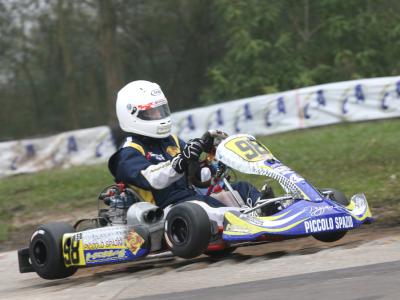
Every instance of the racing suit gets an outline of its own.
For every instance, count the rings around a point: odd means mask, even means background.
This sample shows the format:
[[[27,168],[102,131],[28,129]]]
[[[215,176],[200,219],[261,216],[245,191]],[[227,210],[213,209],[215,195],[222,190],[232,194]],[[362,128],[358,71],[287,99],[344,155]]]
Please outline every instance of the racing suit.
[[[177,203],[190,200],[201,200],[214,207],[225,206],[217,200],[209,196],[197,194],[194,190],[189,187],[185,174],[178,174],[172,167],[171,160],[186,145],[183,141],[172,135],[162,139],[156,139],[137,135],[133,135],[126,138],[125,142],[115,154],[109,159],[109,169],[115,178],[115,182],[123,182],[133,189],[145,200],[158,206],[164,208],[171,204]],[[244,182],[232,183],[232,187],[237,190],[244,200],[250,198],[253,204],[259,198],[260,192],[254,187],[248,183]]]

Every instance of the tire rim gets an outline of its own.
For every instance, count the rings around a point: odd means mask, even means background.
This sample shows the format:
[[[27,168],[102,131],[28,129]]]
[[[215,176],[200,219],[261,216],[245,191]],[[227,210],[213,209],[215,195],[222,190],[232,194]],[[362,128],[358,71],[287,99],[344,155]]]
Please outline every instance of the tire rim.
[[[189,237],[190,231],[189,232],[189,227],[186,220],[178,217],[179,218],[175,218],[171,224],[171,237],[174,244],[178,245],[182,245],[186,243]]]
[[[47,249],[46,245],[41,241],[39,240],[34,244],[33,249],[33,257],[35,261],[35,263],[39,266],[43,266],[46,264],[47,260]]]

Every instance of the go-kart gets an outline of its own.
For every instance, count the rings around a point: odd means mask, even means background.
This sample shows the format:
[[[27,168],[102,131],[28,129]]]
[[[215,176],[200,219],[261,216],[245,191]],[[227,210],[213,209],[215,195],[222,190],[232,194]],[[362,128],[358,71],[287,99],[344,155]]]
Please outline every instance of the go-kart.
[[[133,261],[170,254],[184,258],[192,258],[202,254],[213,256],[226,255],[238,247],[299,237],[311,236],[323,242],[333,242],[343,237],[348,231],[373,220],[366,198],[363,194],[355,194],[349,201],[340,191],[333,189],[318,189],[281,162],[263,145],[252,136],[243,134],[223,138],[208,159],[216,168],[211,183],[203,190],[226,205],[225,207],[211,207],[204,202],[196,200],[181,203],[162,209],[150,203],[143,201],[135,191],[121,184],[113,185],[104,189],[98,198],[98,218],[79,220],[74,227],[66,223],[56,222],[39,226],[30,239],[29,247],[18,251],[20,273],[35,272],[44,279],[58,279],[73,275],[78,268]],[[261,198],[253,205],[233,190],[229,181],[229,173],[233,170],[244,173],[264,176],[276,180],[285,192],[283,196],[264,199]],[[190,164],[188,174],[194,174],[194,164]]]

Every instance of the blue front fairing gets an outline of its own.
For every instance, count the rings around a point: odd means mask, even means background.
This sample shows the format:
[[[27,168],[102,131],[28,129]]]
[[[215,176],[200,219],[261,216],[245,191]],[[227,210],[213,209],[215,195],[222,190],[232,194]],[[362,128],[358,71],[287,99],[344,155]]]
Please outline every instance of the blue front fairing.
[[[263,235],[272,236],[285,236],[290,237],[311,235],[315,233],[341,231],[354,229],[364,223],[372,220],[368,206],[365,197],[357,202],[359,203],[351,209],[351,205],[345,207],[325,198],[318,202],[304,200],[300,200],[275,215],[266,217],[257,217],[231,212],[225,213],[223,239],[227,241],[252,241]]]

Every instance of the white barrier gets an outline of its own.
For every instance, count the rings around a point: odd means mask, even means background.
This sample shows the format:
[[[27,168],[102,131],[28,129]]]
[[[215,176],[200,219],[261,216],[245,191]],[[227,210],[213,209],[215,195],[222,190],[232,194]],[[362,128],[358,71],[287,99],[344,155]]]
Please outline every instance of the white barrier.
[[[173,114],[174,126],[174,132],[184,139],[201,136],[207,130],[211,128],[219,128],[230,134],[244,132],[256,135],[266,135],[290,130],[330,124],[346,121],[355,121],[396,117],[400,117],[400,76],[388,77],[358,80],[326,84],[278,93],[242,99],[179,112]]]
[[[174,126],[172,130],[185,140],[195,137],[200,137],[207,129],[218,128],[230,134],[242,132],[258,135],[266,135],[290,130],[324,125],[348,121],[356,121],[396,117],[400,117],[400,76],[357,80],[315,86],[279,93],[248,98],[218,104],[179,112],[171,114]],[[106,161],[116,149],[113,142],[110,128],[104,126],[94,128],[72,131],[45,138],[6,142],[0,143],[0,177],[14,174],[34,172],[55,167],[68,167],[74,165],[89,164]]]
[[[66,168],[75,165],[91,164],[106,161],[116,150],[113,141],[110,128],[105,126],[66,132],[45,138],[29,139],[17,141],[4,142],[0,143],[0,177],[24,173],[30,173],[46,169],[57,167],[61,167]]]

